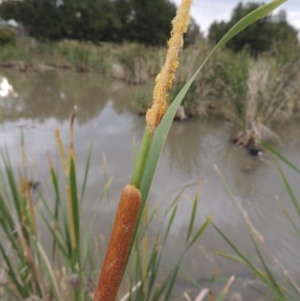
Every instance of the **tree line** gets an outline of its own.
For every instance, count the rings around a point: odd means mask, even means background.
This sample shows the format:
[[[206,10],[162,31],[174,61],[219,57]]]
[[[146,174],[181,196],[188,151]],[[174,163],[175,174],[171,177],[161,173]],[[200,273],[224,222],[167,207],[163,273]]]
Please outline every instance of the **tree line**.
[[[7,20],[12,18],[23,24],[29,35],[41,40],[49,40],[72,39],[97,43],[104,41],[114,42],[133,41],[149,45],[166,45],[171,29],[171,21],[174,17],[176,12],[176,5],[168,0],[25,0],[21,1],[15,0],[5,0],[0,6],[0,17]],[[227,44],[228,48],[236,52],[247,48],[254,57],[265,51],[272,51],[277,42],[287,42],[298,43],[297,36],[298,32],[286,21],[286,14],[283,10],[275,15],[269,15],[259,20],[240,33]],[[230,28],[244,16],[264,4],[251,2],[245,4],[241,2],[232,11],[231,19],[227,22],[213,22],[209,29],[208,40],[216,44]],[[192,19],[188,32],[185,37],[185,45],[193,44],[201,34],[200,29],[196,22]]]
[[[0,6],[0,16],[6,20],[11,18],[23,24],[30,35],[40,40],[49,40],[72,39],[97,43],[101,41],[119,42],[126,41],[137,41],[149,45],[160,45],[165,44],[170,35],[171,27],[171,21],[174,17],[176,12],[176,6],[168,0],[87,0],[25,0],[21,1],[10,0],[3,2]],[[194,21],[192,26],[190,26],[190,38],[194,37],[195,33],[199,33],[199,28]]]
[[[256,56],[261,53],[266,51],[270,51],[272,52],[278,43],[299,43],[298,38],[297,40],[298,31],[289,24],[288,24],[285,11],[281,10],[276,14],[271,14],[255,22],[255,23],[248,27],[237,35],[227,43],[227,47],[235,52],[243,51],[246,48],[252,56]],[[245,16],[265,3],[261,3],[250,2],[246,4],[240,3],[233,9],[230,20],[227,22],[213,22],[209,29],[208,39],[214,43],[217,43],[231,27]]]

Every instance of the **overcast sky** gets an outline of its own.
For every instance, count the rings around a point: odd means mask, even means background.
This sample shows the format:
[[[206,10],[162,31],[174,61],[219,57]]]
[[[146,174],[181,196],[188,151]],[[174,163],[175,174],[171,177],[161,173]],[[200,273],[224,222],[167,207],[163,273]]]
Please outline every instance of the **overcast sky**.
[[[211,23],[216,20],[219,21],[223,20],[226,21],[230,19],[231,13],[233,8],[240,2],[246,3],[251,1],[229,0],[194,0],[194,3],[192,7],[192,15],[197,22],[200,26],[202,31],[207,31]],[[287,18],[289,23],[299,30],[300,30],[300,0],[289,0],[279,7],[275,12],[279,11],[280,9],[284,9],[287,13]],[[182,0],[172,0],[178,5]],[[270,1],[254,1],[256,0],[250,2],[257,2],[259,3],[264,2],[266,3]]]

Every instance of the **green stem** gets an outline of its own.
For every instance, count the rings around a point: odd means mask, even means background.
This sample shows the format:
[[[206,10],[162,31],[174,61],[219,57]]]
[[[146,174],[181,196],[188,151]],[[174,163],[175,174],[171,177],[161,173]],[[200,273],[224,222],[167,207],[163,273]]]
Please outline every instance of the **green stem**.
[[[140,149],[137,160],[135,166],[133,176],[131,181],[131,185],[139,189],[144,171],[148,156],[152,142],[153,138],[147,126],[145,130]]]

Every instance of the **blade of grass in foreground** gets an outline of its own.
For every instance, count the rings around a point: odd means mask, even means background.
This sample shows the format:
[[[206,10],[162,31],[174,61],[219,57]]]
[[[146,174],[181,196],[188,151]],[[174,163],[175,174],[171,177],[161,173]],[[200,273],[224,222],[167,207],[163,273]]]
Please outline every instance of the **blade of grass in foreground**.
[[[86,186],[88,175],[90,164],[92,153],[94,139],[94,135],[93,134],[92,139],[89,148],[88,157],[86,163],[84,177],[83,185],[82,186],[80,199],[80,203],[82,203],[86,187]]]
[[[296,292],[299,297],[300,289],[297,284],[273,252],[266,243],[263,237],[251,222],[247,212],[243,209],[238,201],[235,197],[224,177],[218,169],[216,168],[223,185],[233,201],[244,217],[252,243],[256,251],[258,263],[263,267],[264,271],[262,271],[255,266],[249,258],[249,256],[244,255],[228,237],[217,226],[213,224],[214,227],[217,231],[234,251],[239,258],[238,261],[240,261],[251,270],[256,277],[268,288],[271,296],[277,300],[285,301],[286,300],[294,300],[292,291]],[[274,270],[274,266],[267,263],[260,250],[259,246],[263,246],[268,255],[273,261],[275,263],[275,267],[279,269],[284,277],[284,281],[279,282]],[[279,163],[277,166],[280,169]],[[226,254],[225,257],[229,257]]]
[[[300,168],[299,168],[296,166],[290,161],[286,158],[279,152],[269,144],[267,142],[263,141],[261,141],[262,146],[275,155],[280,159],[286,164],[299,174],[300,174]]]
[[[274,162],[278,171],[283,184],[291,199],[296,210],[298,214],[299,217],[300,215],[300,206],[298,201],[285,175],[279,163],[274,156],[272,156]],[[266,142],[262,141],[262,145],[269,151],[271,155],[274,155],[277,157],[296,172],[296,173],[300,174],[300,169],[281,154],[274,148]]]
[[[185,244],[186,242],[186,245],[189,240],[191,233],[192,230],[194,225],[194,222],[196,214],[198,201],[199,193],[197,193],[194,199],[192,214],[191,216],[189,225]]]
[[[280,174],[281,179],[285,188],[289,195],[298,214],[299,218],[300,216],[300,206],[297,199],[296,198],[290,185],[282,169],[278,163],[278,162],[275,161],[275,163],[277,166],[278,170]]]
[[[130,255],[134,242],[136,238],[141,219],[150,189],[155,172],[163,147],[171,126],[172,122],[179,107],[190,86],[211,56],[223,46],[233,37],[245,28],[266,15],[283,3],[287,0],[275,0],[258,8],[243,18],[232,27],[219,42],[214,48],[201,65],[183,87],[170,106],[162,120],[161,124],[159,125],[154,134],[152,144],[149,153],[142,179],[140,190],[142,197],[142,202],[138,220],[136,227],[129,254]]]
[[[227,294],[231,285],[235,279],[235,276],[231,276],[224,287],[219,295],[216,300],[217,301],[223,301]]]

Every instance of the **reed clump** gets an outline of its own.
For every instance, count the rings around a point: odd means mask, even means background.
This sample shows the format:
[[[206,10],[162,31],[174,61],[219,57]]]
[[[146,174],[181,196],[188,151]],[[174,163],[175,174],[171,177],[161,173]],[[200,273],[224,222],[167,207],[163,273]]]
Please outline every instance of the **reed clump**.
[[[294,65],[287,64],[283,64],[273,59],[267,61],[261,58],[251,64],[247,81],[247,92],[245,100],[245,106],[241,112],[236,117],[240,125],[241,132],[238,135],[237,144],[246,145],[253,142],[253,137],[256,137],[254,143],[258,143],[258,140],[273,141],[279,141],[278,135],[272,130],[274,125],[283,123],[293,116],[293,108],[295,104],[297,93],[294,82],[297,77],[298,70],[294,69]],[[294,63],[299,66],[300,62]]]
[[[135,43],[129,44],[125,43],[116,51],[115,56],[116,62],[113,63],[111,68],[112,76],[117,79],[125,81],[132,84],[142,84],[146,83],[149,77],[146,66],[145,62],[147,61],[147,50],[145,46]]]

